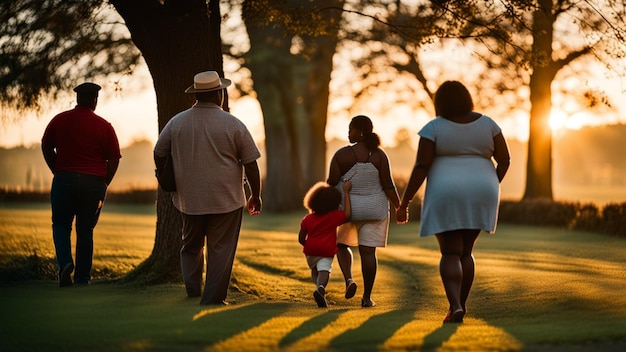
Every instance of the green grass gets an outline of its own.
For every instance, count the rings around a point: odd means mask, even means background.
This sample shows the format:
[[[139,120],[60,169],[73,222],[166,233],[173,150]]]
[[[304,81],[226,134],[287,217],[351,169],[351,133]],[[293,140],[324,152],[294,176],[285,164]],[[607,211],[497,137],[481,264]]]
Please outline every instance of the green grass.
[[[94,233],[94,269],[98,272],[96,276],[101,276],[102,271],[110,272],[114,275],[127,272],[137,265],[151,253],[154,242],[156,223],[155,208],[150,206],[124,205],[118,205],[106,204]],[[6,204],[0,210],[0,265],[7,265],[7,261],[11,260],[16,257],[30,256],[36,253],[39,257],[48,258],[55,258],[51,227],[51,216],[49,205],[40,203],[21,203],[19,204]],[[75,245],[74,234],[72,240]]]
[[[359,257],[355,252],[354,274],[360,289],[354,299],[345,300],[339,267],[335,261],[328,290],[330,309],[317,309],[312,297],[313,285],[296,235],[303,212],[286,215],[263,214],[257,217],[246,216],[235,263],[229,300],[235,304],[225,307],[201,307],[196,299],[186,299],[183,284],[130,288],[100,282],[87,287],[59,288],[53,279],[2,283],[0,305],[0,351],[280,351],[380,351],[449,351],[462,350],[519,351],[602,351],[626,348],[626,271],[624,240],[603,235],[548,228],[500,225],[495,236],[482,234],[476,246],[477,273],[464,325],[441,325],[447,306],[438,271],[439,254],[435,238],[417,238],[417,223],[391,226],[388,248],[379,249],[379,270],[373,296],[379,306],[362,310],[358,297],[362,287]],[[148,256],[154,241],[155,216],[151,207],[117,207],[107,204],[96,231],[96,262],[99,267],[113,267],[118,271],[128,270]],[[16,254],[29,255],[35,250],[43,256],[52,255],[48,207],[0,208],[0,259]]]

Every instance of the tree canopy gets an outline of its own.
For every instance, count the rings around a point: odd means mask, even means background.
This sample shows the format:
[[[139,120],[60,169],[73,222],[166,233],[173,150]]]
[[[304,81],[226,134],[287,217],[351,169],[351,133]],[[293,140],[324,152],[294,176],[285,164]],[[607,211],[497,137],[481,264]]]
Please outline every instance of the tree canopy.
[[[120,22],[114,11],[101,0],[63,0],[51,1],[22,0],[18,1],[1,1],[0,6],[0,100],[4,117],[12,112],[27,109],[38,109],[43,99],[55,99],[59,93],[68,91],[80,80],[105,77],[111,75],[118,76],[130,73],[141,58],[141,54],[127,34],[124,23]]]
[[[356,31],[346,33],[346,38],[356,42],[365,54],[354,59],[360,78],[367,83],[355,95],[365,94],[382,84],[393,89],[393,83],[399,75],[409,74],[421,85],[410,94],[406,94],[407,89],[395,90],[393,96],[403,104],[410,104],[416,109],[429,108],[426,101],[432,98],[434,90],[441,82],[446,63],[453,61],[442,55],[437,68],[427,67],[422,59],[430,54],[423,49],[438,43],[443,50],[451,43],[461,43],[483,61],[464,68],[464,75],[473,81],[468,84],[477,86],[482,107],[508,105],[512,109],[522,107],[529,112],[529,136],[526,187],[524,198],[552,198],[552,132],[549,122],[552,110],[552,85],[558,74],[575,61],[587,57],[603,64],[615,75],[624,75],[626,71],[623,58],[626,54],[625,33],[626,4],[619,1],[607,1],[597,4],[587,1],[566,1],[541,0],[537,1],[461,1],[401,2],[363,1],[352,11],[369,20],[369,24]],[[578,102],[586,102],[585,108],[598,108],[600,104],[611,105],[603,92],[579,84],[571,90],[561,89],[559,93],[574,96]],[[595,73],[590,70],[577,72],[581,81]]]

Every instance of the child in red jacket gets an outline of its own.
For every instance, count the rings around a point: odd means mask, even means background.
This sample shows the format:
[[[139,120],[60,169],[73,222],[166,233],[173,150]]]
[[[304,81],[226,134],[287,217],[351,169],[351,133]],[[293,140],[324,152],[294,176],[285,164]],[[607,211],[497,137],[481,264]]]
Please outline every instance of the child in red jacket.
[[[337,252],[336,237],[337,227],[348,221],[351,215],[351,206],[349,194],[352,184],[349,180],[343,183],[344,203],[344,210],[339,209],[342,202],[340,191],[324,182],[319,182],[310,188],[304,198],[303,204],[309,212],[302,220],[298,238],[303,247],[303,251],[306,257],[307,263],[311,270],[311,276],[317,287],[313,294],[318,307],[327,307],[325,295],[334,256]]]

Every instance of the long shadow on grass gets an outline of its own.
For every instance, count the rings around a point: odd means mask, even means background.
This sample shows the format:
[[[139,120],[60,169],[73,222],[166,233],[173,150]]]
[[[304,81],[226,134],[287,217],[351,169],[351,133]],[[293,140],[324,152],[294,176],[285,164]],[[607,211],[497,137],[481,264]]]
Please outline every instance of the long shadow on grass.
[[[284,348],[306,337],[323,329],[337,319],[342,314],[349,310],[346,309],[339,310],[333,310],[313,318],[307,321],[286,335],[279,343],[279,347]]]
[[[415,311],[406,309],[408,310],[395,310],[373,316],[357,328],[349,330],[333,339],[328,346],[334,349],[339,350],[350,348],[361,350],[368,347],[375,349],[393,336],[395,332],[409,322],[413,320],[415,316]]]
[[[440,347],[453,336],[459,327],[459,324],[444,324],[439,328],[435,330],[429,334],[424,338],[422,346],[422,350],[428,351],[432,351],[436,350]]]
[[[283,277],[287,277],[298,280],[300,279],[297,272],[293,269],[289,269],[279,268],[270,264],[266,263],[257,263],[246,259],[252,259],[250,258],[237,258],[241,263],[250,267],[254,269],[271,275],[275,275]]]
[[[206,311],[195,322],[200,323],[195,325],[203,330],[209,327],[211,333],[204,335],[208,339],[201,342],[205,343],[213,344],[222,340],[226,340],[244,331],[247,331],[281,314],[290,308],[290,304],[262,303],[257,303],[232,309],[227,309],[214,312]]]

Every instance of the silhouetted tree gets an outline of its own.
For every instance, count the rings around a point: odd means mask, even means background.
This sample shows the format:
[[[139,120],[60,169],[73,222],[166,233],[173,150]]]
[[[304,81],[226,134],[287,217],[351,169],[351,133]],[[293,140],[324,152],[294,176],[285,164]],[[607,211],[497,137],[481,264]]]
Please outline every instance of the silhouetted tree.
[[[488,68],[479,77],[484,101],[502,105],[503,100],[510,104],[517,105],[502,94],[508,89],[518,94],[523,88],[529,91],[529,105],[530,124],[524,198],[552,198],[553,166],[552,133],[549,122],[552,105],[552,84],[559,72],[576,60],[587,57],[603,63],[617,74],[624,73],[623,58],[626,51],[624,18],[626,14],[626,4],[622,1],[608,1],[597,4],[586,1],[552,0],[480,1],[451,0],[417,4],[398,1],[385,3],[376,1],[362,2],[361,15],[374,19],[370,30],[354,36],[357,41],[375,43],[369,56],[360,58],[364,77],[381,71],[380,66],[392,67],[401,72],[410,73],[421,85],[427,96],[432,98],[432,88],[438,77],[429,76],[420,61],[422,44],[436,42],[446,38],[461,40],[483,58]],[[589,89],[579,94],[586,96],[590,107],[606,100]],[[491,89],[487,88],[487,82],[493,83]]]
[[[268,209],[283,211],[301,208],[302,198],[309,187],[316,182],[325,180],[326,168],[325,152],[326,148],[325,136],[329,97],[329,87],[333,65],[333,59],[338,41],[337,34],[342,13],[337,10],[320,13],[321,9],[331,7],[342,8],[344,0],[328,0],[309,2],[294,0],[277,3],[267,0],[245,0],[243,6],[242,13],[250,43],[250,49],[245,55],[245,66],[250,69],[254,90],[263,112],[266,141],[267,171],[264,193],[265,205]],[[276,17],[273,21],[267,20]]]
[[[149,0],[110,0],[109,2],[123,19],[131,37],[127,37],[121,23],[107,3],[102,1],[49,0],[45,1],[17,0],[0,2],[0,41],[2,48],[0,55],[0,93],[5,109],[10,106],[20,109],[35,107],[43,96],[54,98],[60,92],[68,89],[80,81],[115,73],[125,72],[137,63],[141,55],[150,69],[157,98],[159,132],[173,115],[189,107],[193,101],[193,96],[183,93],[197,72],[212,69],[222,73],[221,43],[219,38],[221,19],[218,0],[153,1]],[[126,277],[126,281],[150,284],[180,280],[179,254],[181,221],[168,195],[159,189],[157,204],[157,225],[154,249],[150,257]]]
[[[190,0],[181,1],[113,0],[108,1],[123,19],[124,25],[112,15],[111,8],[102,1],[42,1],[19,0],[1,4],[6,23],[1,34],[12,46],[13,51],[3,52],[0,59],[2,72],[11,72],[15,76],[7,77],[1,90],[6,102],[26,102],[21,108],[36,107],[39,97],[56,97],[57,92],[71,88],[77,81],[114,73],[125,72],[133,67],[141,55],[150,69],[157,98],[159,132],[173,115],[190,106],[194,97],[182,93],[196,73],[210,68],[222,73],[222,60],[220,34],[221,19],[218,1]],[[325,132],[329,84],[340,12],[317,14],[315,3],[285,2],[276,7],[274,2],[247,0],[244,4],[244,18],[249,29],[252,44],[246,65],[252,69],[257,93],[265,114],[268,173],[264,194],[266,209],[291,210],[301,205],[302,196],[308,185],[325,177]],[[179,280],[178,249],[180,245],[180,219],[167,194],[159,190],[157,202],[157,228],[154,248],[150,257],[126,277],[125,281],[155,283]],[[46,58],[48,52],[63,52],[68,51],[48,61],[36,75],[30,74],[29,67],[40,65],[38,56]],[[292,40],[302,43],[302,52],[294,54]],[[329,1],[319,3],[341,8],[343,1]],[[26,37],[33,46],[19,46]],[[120,27],[125,25],[130,33],[128,38]],[[74,69],[69,71],[58,70],[65,65]],[[37,81],[38,77],[47,77],[44,82]],[[40,41],[49,37],[55,41]]]

